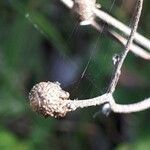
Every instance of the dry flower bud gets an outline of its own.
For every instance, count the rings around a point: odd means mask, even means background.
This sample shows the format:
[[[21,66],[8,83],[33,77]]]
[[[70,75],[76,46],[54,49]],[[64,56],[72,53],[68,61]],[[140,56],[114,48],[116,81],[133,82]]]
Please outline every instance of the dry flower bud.
[[[69,93],[61,89],[60,84],[57,82],[43,82],[36,84],[31,90],[29,94],[30,105],[33,111],[35,111],[41,114],[45,117],[51,116],[58,117],[63,117],[67,114],[66,113],[72,110],[70,107]]]

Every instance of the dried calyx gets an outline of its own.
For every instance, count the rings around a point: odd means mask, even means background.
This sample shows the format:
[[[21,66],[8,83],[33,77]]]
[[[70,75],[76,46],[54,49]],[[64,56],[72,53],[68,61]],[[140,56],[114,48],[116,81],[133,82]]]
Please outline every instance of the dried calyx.
[[[45,117],[51,116],[56,117],[63,117],[67,114],[66,113],[72,110],[70,107],[69,93],[61,89],[60,84],[57,82],[42,82],[40,83],[35,85],[31,90],[29,94],[30,105],[32,109],[32,110],[37,112]]]

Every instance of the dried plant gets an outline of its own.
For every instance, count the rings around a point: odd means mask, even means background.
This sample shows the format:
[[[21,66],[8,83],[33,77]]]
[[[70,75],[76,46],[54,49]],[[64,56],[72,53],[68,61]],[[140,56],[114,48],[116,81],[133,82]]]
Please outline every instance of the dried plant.
[[[141,111],[150,108],[150,98],[148,98],[140,102],[133,104],[124,105],[118,104],[116,103],[114,98],[113,97],[119,78],[121,74],[121,69],[125,59],[130,49],[134,52],[134,50],[139,49],[140,49],[140,53],[138,50],[138,55],[145,59],[150,59],[149,54],[148,52],[144,53],[145,51],[137,46],[138,45],[133,44],[133,40],[135,40],[139,41],[139,37],[140,39],[144,39],[144,44],[143,46],[147,47],[147,43],[145,42],[149,42],[150,41],[144,38],[136,32],[142,9],[143,5],[143,0],[137,0],[136,11],[131,29],[129,32],[130,33],[127,42],[121,41],[122,37],[115,32],[111,30],[108,31],[110,34],[116,36],[120,42],[124,43],[125,47],[123,51],[114,58],[114,72],[113,72],[111,81],[108,87],[108,89],[106,93],[100,96],[91,99],[81,100],[73,100],[69,99],[69,93],[61,89],[60,84],[57,82],[54,83],[50,82],[42,82],[38,84],[37,84],[32,88],[30,93],[29,95],[30,103],[32,110],[37,112],[42,115],[46,117],[50,116],[59,117],[63,117],[67,114],[65,113],[76,110],[78,108],[82,108],[92,106],[100,105],[104,105],[102,109],[103,111],[106,115],[111,111],[115,112],[116,113],[129,113]],[[78,15],[81,22],[81,25],[89,24],[99,30],[100,28],[100,24],[98,29],[97,27],[98,25],[95,21],[95,17],[101,12],[96,8],[96,4],[95,0],[73,0],[75,1],[67,0],[61,0],[68,8],[73,9],[74,12]],[[125,40],[127,39],[122,39]]]

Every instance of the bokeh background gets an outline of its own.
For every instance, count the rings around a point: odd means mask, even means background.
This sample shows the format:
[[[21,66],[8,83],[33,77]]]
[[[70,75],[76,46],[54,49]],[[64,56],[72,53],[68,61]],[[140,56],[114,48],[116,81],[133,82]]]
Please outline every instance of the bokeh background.
[[[70,113],[63,119],[44,118],[31,111],[29,105],[28,94],[33,85],[42,81],[59,81],[64,89],[70,92],[72,99],[83,99],[97,96],[105,92],[109,83],[113,68],[111,59],[114,54],[121,51],[122,47],[111,38],[99,33],[90,27],[79,27],[77,21],[69,10],[58,0],[1,0],[0,3],[0,150],[81,150],[109,150],[113,149],[118,150],[150,150],[150,110],[137,113],[125,115],[112,113],[107,117],[102,114],[99,107],[93,107],[80,110]],[[130,53],[127,58],[123,67],[123,72],[116,90],[115,95],[118,103],[131,103],[139,101],[149,96],[150,92],[150,65],[148,61],[141,59]],[[135,0],[115,0],[115,4],[113,0],[100,0],[103,9],[123,22],[129,25],[132,17],[135,4]],[[150,0],[144,0],[144,7],[138,31],[148,38],[150,37]]]

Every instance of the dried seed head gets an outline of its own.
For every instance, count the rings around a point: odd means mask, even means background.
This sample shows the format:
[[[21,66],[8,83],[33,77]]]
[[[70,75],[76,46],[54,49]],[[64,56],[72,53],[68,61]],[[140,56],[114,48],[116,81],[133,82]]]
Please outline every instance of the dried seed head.
[[[78,15],[80,22],[81,20],[80,24],[83,25],[87,25],[92,23],[90,22],[93,22],[95,16],[94,15],[93,10],[95,7],[96,0],[74,0],[74,2],[73,11]]]
[[[43,82],[36,84],[31,90],[29,94],[30,105],[32,109],[32,110],[37,112],[45,117],[51,116],[58,117],[64,117],[68,111],[71,111],[70,105],[69,94],[68,92],[62,90],[59,83],[57,82]]]

